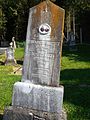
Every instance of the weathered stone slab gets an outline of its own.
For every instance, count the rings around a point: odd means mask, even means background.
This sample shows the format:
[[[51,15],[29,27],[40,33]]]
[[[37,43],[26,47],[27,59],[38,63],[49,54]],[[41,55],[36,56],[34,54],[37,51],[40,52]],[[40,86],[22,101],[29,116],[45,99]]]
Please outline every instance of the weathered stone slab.
[[[63,111],[62,110],[60,114],[52,113],[45,112],[41,111],[33,110],[27,108],[17,107],[11,107],[13,106],[5,108],[5,110],[3,120],[67,120],[67,116],[65,112]],[[43,117],[40,117],[41,116]]]
[[[26,42],[26,46],[24,62],[23,71],[22,81],[26,81],[27,80],[33,83],[38,84],[53,86],[59,86],[60,77],[60,63],[62,48],[63,33],[64,23],[64,9],[61,8],[49,1],[47,1],[42,2],[38,5],[30,9],[28,24]]]
[[[0,47],[0,55],[4,54],[5,52],[8,48],[6,47],[2,48],[4,47]]]
[[[12,48],[7,48],[6,53],[6,58],[5,65],[15,65],[16,63],[16,61],[14,57],[14,49]]]
[[[63,86],[57,87],[44,86],[32,84],[33,83],[18,82],[14,84],[14,89],[13,94],[12,105],[15,106],[24,107],[37,110],[41,111],[45,111],[53,113],[60,113],[62,109],[63,97]]]
[[[5,110],[3,120],[46,120],[42,118],[41,118],[37,116],[33,115],[29,109],[17,107],[18,108],[14,107],[10,106],[12,107],[9,107],[5,108]]]

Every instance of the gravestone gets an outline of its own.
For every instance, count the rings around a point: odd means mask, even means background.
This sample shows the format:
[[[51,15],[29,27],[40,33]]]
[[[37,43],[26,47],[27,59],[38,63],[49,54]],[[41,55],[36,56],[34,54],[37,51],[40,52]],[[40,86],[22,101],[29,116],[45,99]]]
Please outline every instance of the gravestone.
[[[4,47],[0,47],[0,55],[5,54],[5,52],[7,49],[7,47],[2,48]]]
[[[21,82],[16,82],[14,85],[12,103],[12,107],[6,109],[5,111],[4,120],[54,120],[66,120],[66,115],[63,111],[62,107],[63,103],[63,94],[64,90],[63,86],[59,85],[61,62],[62,42],[63,38],[64,18],[64,9],[61,8],[57,6],[51,2],[47,0],[47,1],[42,2],[38,5],[30,9],[28,24],[26,42],[26,47],[24,61],[23,69],[23,73]]]
[[[72,51],[76,51],[77,50],[76,43],[75,36],[73,32],[74,31],[70,31],[69,36],[69,50]]]
[[[6,56],[5,65],[15,65],[16,63],[16,61],[14,57],[14,49],[10,47],[8,48],[7,48],[6,52]]]
[[[15,65],[16,63],[16,61],[14,57],[14,53],[16,48],[15,44],[16,46],[15,41],[13,36],[12,41],[10,44],[10,48],[9,46],[6,51],[6,56],[5,65]]]

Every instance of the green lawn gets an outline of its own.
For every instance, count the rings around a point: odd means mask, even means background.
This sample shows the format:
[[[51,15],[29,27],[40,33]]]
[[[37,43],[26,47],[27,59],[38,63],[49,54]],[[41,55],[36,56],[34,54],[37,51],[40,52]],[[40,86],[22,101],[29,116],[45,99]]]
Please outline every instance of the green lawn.
[[[10,105],[11,103],[12,95],[13,85],[16,81],[20,81],[21,79],[21,75],[15,75],[14,72],[13,68],[15,67],[11,66],[5,66],[3,65],[6,58],[5,59],[5,54],[1,55],[0,56],[0,113],[2,113],[4,109],[4,107]],[[23,53],[24,49],[22,48],[17,48],[15,53],[15,57],[17,61],[17,62],[21,63],[15,66],[17,67],[21,66],[22,61],[24,54],[23,56],[24,51]]]
[[[64,87],[64,107],[67,113],[68,119],[69,120],[90,120],[90,45],[83,45],[77,47],[77,51],[70,52],[68,49],[63,47],[62,62],[62,68],[61,73],[60,82]],[[0,113],[3,113],[4,107],[10,105],[12,105],[11,104],[13,85],[16,81],[20,81],[21,79],[21,75],[16,75],[11,73],[13,73],[13,66],[5,66],[2,64],[5,59],[5,55],[0,55]],[[17,48],[15,53],[15,57],[18,63],[18,66],[21,66],[23,61],[23,53],[24,49],[22,48]]]
[[[62,65],[61,76],[61,84],[65,85],[64,86],[65,91],[64,94],[64,107],[67,112],[68,116],[68,120],[90,120],[90,45],[86,46],[87,45],[83,45],[81,46],[77,46],[77,51],[73,51],[73,52],[68,51],[68,49],[63,49]]]

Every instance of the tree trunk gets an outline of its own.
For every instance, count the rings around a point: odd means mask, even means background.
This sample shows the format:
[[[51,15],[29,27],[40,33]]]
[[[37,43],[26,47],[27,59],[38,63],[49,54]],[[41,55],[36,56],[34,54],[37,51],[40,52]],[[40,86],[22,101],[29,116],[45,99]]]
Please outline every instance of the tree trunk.
[[[71,14],[69,10],[67,17],[67,24],[66,22],[67,26],[67,41],[69,41],[69,33],[71,30]]]
[[[82,28],[80,28],[80,44],[82,44]]]
[[[75,34],[76,36],[75,27],[75,13],[73,9],[73,29],[74,39],[75,41]]]

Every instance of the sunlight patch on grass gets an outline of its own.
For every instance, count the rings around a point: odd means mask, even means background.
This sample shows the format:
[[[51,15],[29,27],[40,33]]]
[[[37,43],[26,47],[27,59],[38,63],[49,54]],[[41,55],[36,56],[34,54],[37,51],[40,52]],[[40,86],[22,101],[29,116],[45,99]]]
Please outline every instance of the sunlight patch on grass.
[[[18,61],[19,58],[19,60],[24,58],[24,48],[17,48],[15,51],[15,57]]]
[[[5,75],[11,73],[13,70],[13,66],[0,66],[0,76],[4,74]]]
[[[0,77],[0,110],[4,110],[5,105],[6,106],[9,106],[11,103],[12,96],[13,86],[16,81],[20,81],[21,80],[21,76],[17,75],[19,76],[13,75],[3,75],[1,76]]]

